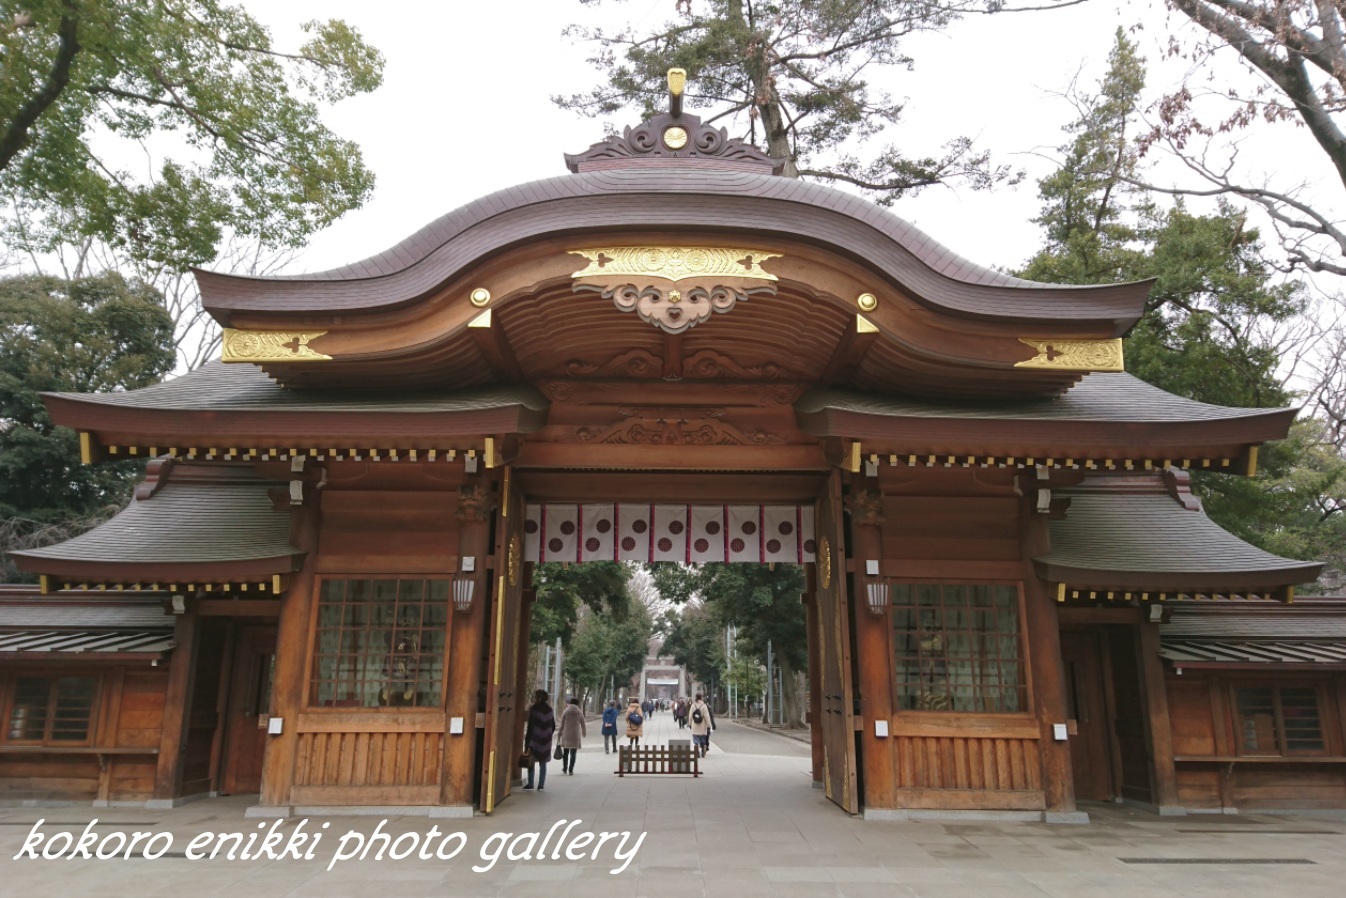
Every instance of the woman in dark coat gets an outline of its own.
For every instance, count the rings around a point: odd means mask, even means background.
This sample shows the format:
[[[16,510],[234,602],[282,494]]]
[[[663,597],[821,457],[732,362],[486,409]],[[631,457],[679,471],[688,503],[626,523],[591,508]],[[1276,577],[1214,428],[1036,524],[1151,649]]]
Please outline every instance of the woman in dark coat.
[[[534,763],[540,766],[537,784],[538,791],[542,791],[545,786],[548,763],[551,759],[553,750],[552,744],[556,726],[556,720],[552,709],[548,702],[548,693],[543,690],[536,690],[533,704],[530,708],[525,732],[525,745],[531,756],[531,762],[528,767],[527,783],[522,788],[530,791],[534,786]]]

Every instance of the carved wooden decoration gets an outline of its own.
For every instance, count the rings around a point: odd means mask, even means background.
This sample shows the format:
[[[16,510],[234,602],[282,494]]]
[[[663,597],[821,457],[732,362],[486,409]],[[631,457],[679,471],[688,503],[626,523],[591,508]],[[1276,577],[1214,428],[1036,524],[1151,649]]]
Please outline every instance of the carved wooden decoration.
[[[760,430],[747,433],[723,421],[725,410],[721,408],[621,408],[618,413],[628,420],[606,429],[580,428],[575,435],[580,441],[611,444],[679,445],[772,445],[784,442],[779,436]]]
[[[482,522],[493,505],[490,493],[485,484],[478,481],[463,486],[460,490],[458,506],[456,514],[458,520],[465,522]]]
[[[658,115],[635,127],[629,127],[620,135],[614,135],[577,154],[566,154],[567,167],[573,172],[625,168],[676,159],[715,168],[780,175],[784,167],[784,160],[772,158],[744,141],[730,137],[726,129],[703,123],[699,117],[679,111]]]
[[[1015,367],[1038,369],[1090,372],[1124,372],[1123,348],[1121,339],[1096,340],[1047,340],[1020,338],[1020,342],[1034,348],[1038,354],[1032,358],[1016,363]]]
[[[308,347],[309,341],[325,335],[328,331],[306,332],[270,332],[252,331],[223,328],[221,361],[228,363],[280,361],[294,362],[299,361],[330,361],[332,357],[318,352]]]
[[[710,349],[702,349],[682,360],[683,378],[705,380],[801,381],[806,379],[804,375],[778,363],[771,362],[754,365],[744,365],[724,354]],[[585,378],[627,377],[638,379],[657,378],[662,375],[663,359],[647,350],[638,348],[622,352],[604,362],[596,363],[578,359],[569,360],[550,376]],[[781,400],[790,405],[798,395],[797,391],[793,399]],[[549,398],[555,400],[563,397],[548,393]]]
[[[847,497],[846,503],[852,517],[852,521],[854,525],[875,527],[883,524],[885,519],[882,509],[882,497],[878,492],[869,490],[861,490]]]
[[[761,268],[763,262],[781,255],[757,248],[635,246],[575,249],[571,254],[583,256],[590,264],[573,274],[575,291],[598,292],[604,299],[611,299],[619,310],[638,314],[640,318],[670,334],[681,334],[710,318],[712,313],[725,313],[755,294],[775,295],[776,276]]]

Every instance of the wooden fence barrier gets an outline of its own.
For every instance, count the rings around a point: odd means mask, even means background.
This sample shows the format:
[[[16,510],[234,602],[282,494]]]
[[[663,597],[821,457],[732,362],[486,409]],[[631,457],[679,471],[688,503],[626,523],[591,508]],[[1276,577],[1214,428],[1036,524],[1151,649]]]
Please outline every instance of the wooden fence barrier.
[[[700,776],[699,765],[699,755],[691,746],[619,746],[619,766],[616,775],[676,774]]]

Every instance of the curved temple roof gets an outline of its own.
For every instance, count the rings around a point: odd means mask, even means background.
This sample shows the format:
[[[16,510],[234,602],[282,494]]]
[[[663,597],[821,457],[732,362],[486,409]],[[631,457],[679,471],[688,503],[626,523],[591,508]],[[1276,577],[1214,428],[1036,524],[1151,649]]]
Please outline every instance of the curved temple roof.
[[[238,312],[315,313],[371,312],[411,304],[479,260],[526,241],[601,230],[684,229],[693,221],[699,234],[709,230],[810,239],[878,270],[923,303],[950,314],[1010,322],[1073,321],[1107,328],[1111,336],[1120,336],[1140,318],[1150,282],[1085,287],[1044,284],[1014,278],[962,258],[890,212],[862,198],[828,187],[766,174],[686,168],[671,159],[662,165],[622,171],[591,171],[515,186],[475,201],[444,216],[384,252],[354,264],[318,273],[272,278],[251,278],[197,270],[204,306],[226,326]]]

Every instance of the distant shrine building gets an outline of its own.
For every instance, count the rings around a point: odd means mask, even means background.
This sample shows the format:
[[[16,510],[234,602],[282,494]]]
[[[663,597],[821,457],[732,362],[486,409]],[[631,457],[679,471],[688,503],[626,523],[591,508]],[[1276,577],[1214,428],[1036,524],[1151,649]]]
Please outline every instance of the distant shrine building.
[[[262,279],[197,272],[205,307],[225,329],[223,359],[159,386],[116,394],[47,394],[52,420],[79,432],[85,462],[146,458],[146,475],[125,511],[83,536],[14,557],[42,586],[0,596],[0,802],[148,803],[156,808],[219,793],[259,793],[257,814],[358,805],[489,812],[512,795],[522,737],[532,569],[536,562],[604,559],[804,564],[814,781],[843,811],[888,818],[938,811],[1030,812],[1048,820],[1080,820],[1078,801],[1128,799],[1164,813],[1264,808],[1346,809],[1346,606],[1289,600],[1321,566],[1272,556],[1216,527],[1189,490],[1189,470],[1252,477],[1260,444],[1285,437],[1295,410],[1222,408],[1173,396],[1124,373],[1121,339],[1141,316],[1149,283],[1074,288],[1023,281],[959,258],[892,214],[854,195],[780,176],[778,163],[682,110],[677,97],[670,111],[567,159],[570,175],[513,187],[451,212],[380,255],[320,274]]]

